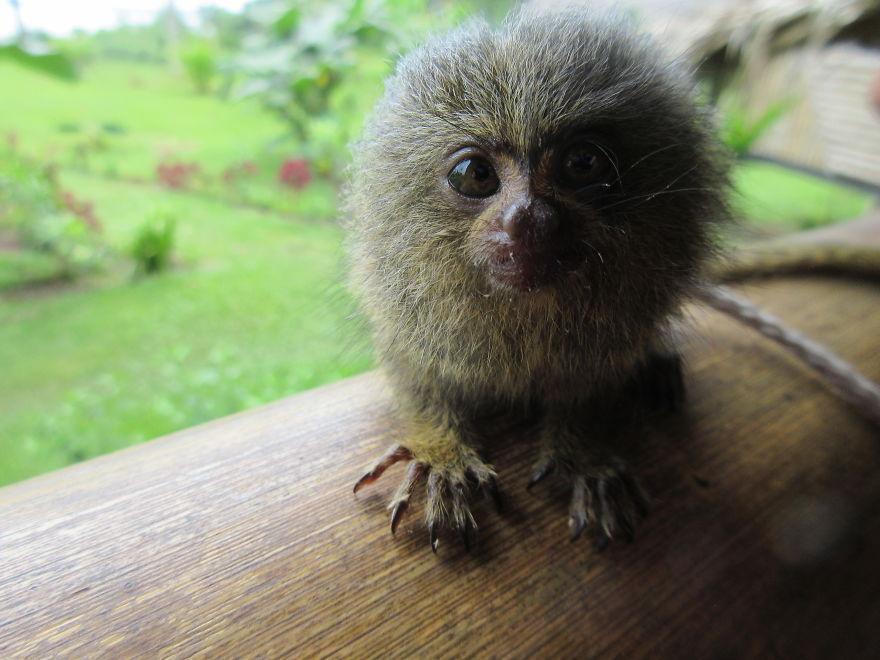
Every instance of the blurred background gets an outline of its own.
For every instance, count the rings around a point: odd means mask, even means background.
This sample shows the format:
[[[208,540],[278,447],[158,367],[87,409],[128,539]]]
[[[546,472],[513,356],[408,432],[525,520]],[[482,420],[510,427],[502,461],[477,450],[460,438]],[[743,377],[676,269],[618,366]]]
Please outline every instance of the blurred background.
[[[431,32],[442,30],[478,14],[497,22],[516,3],[506,0],[463,3],[444,0],[132,0],[60,2],[52,0],[0,0],[0,486],[366,370],[372,365],[368,339],[344,287],[338,201],[349,150],[396,59]],[[736,240],[775,235],[872,213],[880,187],[880,2],[699,0],[688,1],[635,0],[615,6],[696,68],[706,100],[718,107],[720,135],[737,156],[732,203],[745,224]]]

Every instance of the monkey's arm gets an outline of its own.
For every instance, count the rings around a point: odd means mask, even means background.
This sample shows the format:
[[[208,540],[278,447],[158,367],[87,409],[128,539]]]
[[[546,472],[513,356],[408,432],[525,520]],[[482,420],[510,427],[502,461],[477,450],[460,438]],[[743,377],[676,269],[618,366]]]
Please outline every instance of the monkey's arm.
[[[395,532],[402,516],[408,507],[410,498],[417,485],[424,480],[426,485],[425,515],[431,549],[436,552],[438,544],[438,529],[451,528],[460,532],[466,546],[469,546],[471,533],[477,526],[468,501],[476,490],[483,490],[491,496],[500,508],[500,502],[494,469],[481,458],[477,449],[476,434],[471,416],[449,399],[434,392],[428,393],[411,391],[403,395],[402,415],[406,434],[405,444],[394,445],[355,483],[354,492],[378,479],[387,468],[400,461],[409,461],[406,474],[388,507],[391,511],[391,532]]]
[[[569,508],[569,527],[572,540],[577,539],[587,527],[591,529],[598,549],[603,550],[610,540],[621,535],[632,541],[637,519],[647,515],[649,499],[639,480],[620,456],[620,440],[638,434],[645,419],[655,413],[672,412],[680,407],[684,399],[684,385],[680,356],[665,351],[653,350],[636,368],[626,382],[583,401],[549,404],[545,412],[540,457],[534,468],[529,488],[554,471],[564,480],[570,482],[572,491]]]

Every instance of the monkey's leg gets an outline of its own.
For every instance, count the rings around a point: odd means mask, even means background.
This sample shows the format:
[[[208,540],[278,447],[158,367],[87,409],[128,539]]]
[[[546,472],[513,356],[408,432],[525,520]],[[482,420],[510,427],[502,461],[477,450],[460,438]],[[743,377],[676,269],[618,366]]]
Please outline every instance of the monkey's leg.
[[[633,541],[637,520],[648,515],[649,498],[639,481],[624,461],[599,442],[592,442],[588,432],[562,420],[549,418],[544,432],[542,453],[529,484],[529,488],[553,471],[572,486],[568,523],[572,542],[580,537],[584,530],[590,527],[594,534],[597,548],[602,551],[611,539],[622,536]]]
[[[672,413],[680,410],[685,400],[685,389],[681,358],[679,354],[658,349],[648,355],[625,388],[635,393],[646,412]],[[627,402],[629,392],[625,392],[621,402]]]
[[[406,474],[390,504],[392,534],[396,531],[399,521],[409,505],[410,496],[418,484],[424,480],[427,493],[425,514],[431,548],[435,553],[438,545],[438,530],[445,527],[457,530],[461,535],[466,548],[470,548],[471,536],[477,525],[469,503],[475,492],[481,490],[490,495],[499,507],[500,501],[494,469],[481,458],[473,443],[466,439],[472,435],[465,424],[446,411],[442,414],[411,413],[408,417],[410,428],[406,446],[394,445],[355,483],[354,492],[379,478],[388,467],[400,461],[409,461]]]
[[[569,524],[572,541],[577,539],[588,527],[592,528],[598,549],[604,549],[612,538],[622,536],[632,541],[637,520],[647,515],[649,498],[636,476],[611,447],[609,440],[633,419],[643,417],[645,413],[674,411],[683,404],[684,390],[680,357],[674,354],[658,352],[650,354],[631,379],[612,395],[599,397],[580,406],[570,405],[549,406],[542,436],[542,451],[529,484],[529,488],[554,471],[571,484],[572,491],[569,509]]]

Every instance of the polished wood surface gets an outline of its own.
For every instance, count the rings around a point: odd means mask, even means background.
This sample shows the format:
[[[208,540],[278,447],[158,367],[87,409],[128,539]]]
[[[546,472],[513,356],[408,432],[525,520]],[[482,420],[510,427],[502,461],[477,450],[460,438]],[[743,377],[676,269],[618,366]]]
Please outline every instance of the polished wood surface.
[[[635,544],[616,543],[600,554],[586,540],[567,541],[565,489],[551,480],[528,493],[524,487],[535,449],[533,428],[507,431],[492,453],[507,504],[501,515],[484,502],[476,508],[480,525],[477,546],[467,554],[456,537],[442,536],[438,555],[430,552],[418,498],[393,538],[385,505],[404,472],[399,465],[355,497],[350,489],[364,468],[395,439],[395,424],[380,376],[367,374],[59,471],[0,490],[0,657],[263,656],[349,656],[632,657],[877,657],[880,653],[880,433],[823,388],[819,379],[775,346],[717,314],[692,310],[695,329],[686,349],[689,400],[684,413],[644,430],[635,464],[654,497],[652,513],[639,528]],[[880,378],[880,287],[866,283],[810,278],[765,282],[743,288],[750,296],[795,326],[833,347],[874,379]],[[875,221],[858,237],[880,243],[880,223]]]

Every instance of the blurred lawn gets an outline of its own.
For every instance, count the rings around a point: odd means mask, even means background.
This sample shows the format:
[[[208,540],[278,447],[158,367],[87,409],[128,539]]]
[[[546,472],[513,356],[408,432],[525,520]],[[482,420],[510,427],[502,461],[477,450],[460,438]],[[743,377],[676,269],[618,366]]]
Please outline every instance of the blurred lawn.
[[[856,217],[868,211],[875,201],[871,195],[796,171],[782,168],[774,164],[757,161],[745,161],[735,169],[733,179],[735,190],[733,204],[738,215],[756,225],[760,225],[770,231],[792,231],[820,226],[843,219]]]
[[[234,208],[205,198],[138,185],[108,182],[88,176],[65,174],[65,181],[96,202],[101,217],[106,219],[108,239],[121,248],[147,209],[159,205],[177,214],[180,267],[164,275],[138,280],[110,275],[103,281],[62,291],[43,290],[0,300],[0,453],[0,483],[6,483],[366,370],[371,361],[355,322],[347,319],[353,308],[340,283],[340,232],[335,226],[288,219],[275,214]]]
[[[21,152],[45,162],[59,163],[62,186],[94,204],[108,244],[123,255],[141,223],[154,210],[170,211],[177,219],[177,268],[157,277],[132,280],[130,264],[119,258],[102,275],[67,285],[0,294],[0,484],[11,482],[365,370],[371,361],[360,324],[348,318],[354,307],[342,288],[340,230],[333,222],[335,186],[319,180],[301,192],[282,188],[274,179],[278,161],[291,153],[291,144],[277,139],[285,127],[253,103],[235,104],[191,93],[187,84],[157,67],[102,62],[89,68],[79,83],[60,82],[11,65],[0,64],[0,132],[15,132]],[[747,217],[790,229],[857,215],[869,206],[870,198],[762,163],[745,163],[738,169],[736,205]],[[211,181],[196,192],[174,192],[154,183],[154,167],[166,157],[198,162]],[[257,162],[263,172],[234,195],[218,180],[224,168],[247,159]],[[23,265],[38,270],[41,263]]]
[[[363,371],[370,365],[369,351],[342,282],[341,231],[329,218],[335,213],[334,186],[320,181],[299,192],[278,186],[273,165],[285,155],[277,141],[285,127],[254,104],[235,104],[192,94],[185,85],[157,67],[102,63],[88,69],[81,83],[64,83],[14,66],[0,65],[0,89],[9,91],[0,107],[0,132],[16,132],[21,152],[60,164],[61,186],[94,203],[107,244],[123,257],[141,223],[155,210],[168,211],[177,218],[177,268],[157,277],[133,280],[129,261],[113,261],[104,274],[71,284],[0,294],[0,484],[7,483]],[[266,211],[233,204],[208,194],[171,191],[153,182],[154,165],[169,154],[200,163],[206,172],[217,174],[227,165],[249,159],[271,161],[254,185],[264,187]],[[89,146],[86,161],[77,146],[97,139],[99,147]],[[125,127],[122,133],[102,131],[101,124]],[[38,271],[42,264],[21,264]]]
[[[91,173],[109,179],[156,181],[156,166],[164,162],[196,162],[202,170],[193,187],[225,199],[235,198],[256,205],[327,221],[335,217],[334,188],[321,180],[296,195],[276,184],[275,173],[283,159],[295,153],[296,145],[286,138],[286,125],[254,101],[225,102],[212,95],[196,95],[188,82],[155,65],[99,60],[85,68],[79,81],[71,82],[52,78],[10,63],[0,62],[0,89],[4,90],[4,100],[0,105],[0,139],[14,133],[20,150],[39,161],[57,163],[61,168]],[[262,176],[244,177],[231,184],[222,180],[223,171],[247,161],[253,162],[262,172]]]
[[[219,172],[225,164],[248,158],[283,132],[283,125],[255,103],[222,103],[212,96],[194,94],[185,80],[171,76],[161,67],[130,62],[99,61],[85,68],[80,80],[72,82],[51,78],[10,63],[0,63],[0,85],[4,91],[4,101],[0,106],[0,129],[17,132],[21,148],[31,155],[103,174],[152,178],[155,164],[168,155],[198,161],[207,169]],[[94,147],[85,158],[76,146],[89,144]]]

